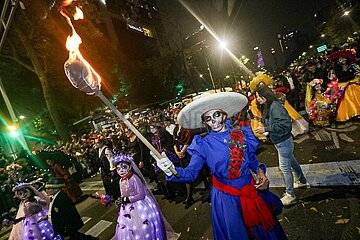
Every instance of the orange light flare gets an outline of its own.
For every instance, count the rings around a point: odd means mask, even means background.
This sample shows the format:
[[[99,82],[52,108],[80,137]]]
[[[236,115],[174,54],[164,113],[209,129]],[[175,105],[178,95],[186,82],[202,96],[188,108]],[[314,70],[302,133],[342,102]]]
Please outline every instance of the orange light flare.
[[[64,0],[62,4],[62,6],[66,7],[67,6],[71,5],[73,1],[74,0]]]
[[[68,37],[66,43],[66,47],[69,52],[69,58],[64,65],[65,70],[66,74],[73,86],[80,90],[85,92],[90,95],[95,94],[101,87],[101,77],[85,59],[80,52],[79,47],[82,42],[81,37],[77,34],[69,16],[62,9],[60,12],[67,21],[69,25],[72,29],[72,35]],[[75,15],[79,12],[83,13],[78,7],[75,14]]]

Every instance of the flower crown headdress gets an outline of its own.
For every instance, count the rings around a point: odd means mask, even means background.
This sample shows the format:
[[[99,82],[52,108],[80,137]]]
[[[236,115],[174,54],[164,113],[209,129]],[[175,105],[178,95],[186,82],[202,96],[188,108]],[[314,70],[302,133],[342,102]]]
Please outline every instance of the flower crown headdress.
[[[249,86],[252,93],[254,93],[257,89],[259,84],[262,82],[266,85],[269,86],[272,84],[272,78],[268,75],[264,74],[260,74],[252,79]]]
[[[119,153],[114,156],[113,161],[116,165],[117,164],[121,162],[127,162],[131,164],[134,160],[134,159],[131,155],[123,153]]]

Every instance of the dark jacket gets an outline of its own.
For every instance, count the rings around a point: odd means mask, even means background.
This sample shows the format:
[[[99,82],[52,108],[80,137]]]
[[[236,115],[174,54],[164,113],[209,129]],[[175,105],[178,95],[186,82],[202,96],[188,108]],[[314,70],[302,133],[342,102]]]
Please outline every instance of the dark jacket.
[[[269,133],[268,138],[275,144],[282,142],[286,140],[291,137],[292,137],[291,133],[292,127],[291,119],[288,113],[284,107],[281,103],[277,101],[273,101],[273,102],[270,106],[269,115],[268,113],[268,118],[266,118],[264,123],[265,125],[265,131]]]
[[[326,89],[328,83],[330,82],[327,76],[327,72],[323,69],[319,68],[317,68],[315,72],[316,73],[314,73],[307,71],[304,73],[303,77],[303,81],[307,82],[307,83],[312,81],[314,79],[323,79],[322,87],[325,89]]]
[[[53,201],[51,212],[51,221],[54,229],[55,235],[60,234],[63,238],[67,236],[71,236],[77,233],[77,232],[84,224],[81,217],[76,208],[74,204],[71,200],[62,189],[56,197]]]

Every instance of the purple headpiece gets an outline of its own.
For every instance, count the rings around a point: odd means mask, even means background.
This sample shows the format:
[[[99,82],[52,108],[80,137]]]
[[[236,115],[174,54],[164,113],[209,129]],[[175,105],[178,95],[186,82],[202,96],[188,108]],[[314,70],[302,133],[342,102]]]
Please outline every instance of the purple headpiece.
[[[134,162],[134,158],[131,155],[127,154],[119,153],[121,154],[116,154],[113,159],[114,164],[116,165],[121,162],[126,162],[132,164]]]
[[[25,182],[20,182],[16,184],[12,189],[13,192],[15,192],[24,188],[28,188],[30,184]]]

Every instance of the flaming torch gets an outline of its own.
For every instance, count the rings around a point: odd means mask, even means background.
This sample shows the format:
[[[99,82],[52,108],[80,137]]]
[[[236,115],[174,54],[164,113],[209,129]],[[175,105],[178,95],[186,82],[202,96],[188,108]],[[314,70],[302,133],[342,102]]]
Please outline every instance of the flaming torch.
[[[161,154],[148,141],[124,116],[103,94],[101,90],[101,77],[83,57],[79,50],[79,46],[82,42],[80,36],[77,34],[69,16],[62,10],[60,12],[66,19],[68,23],[72,29],[72,35],[68,37],[66,43],[66,47],[69,51],[69,59],[65,62],[64,67],[65,73],[67,77],[73,86],[83,92],[89,95],[95,95],[101,99],[116,115],[156,156],[160,159],[162,158]],[[82,11],[76,6],[76,14],[73,19],[81,19],[83,15]],[[177,171],[173,168],[171,168],[172,173],[178,176]],[[70,0],[66,0],[66,5],[63,2],[63,7],[69,5]]]

